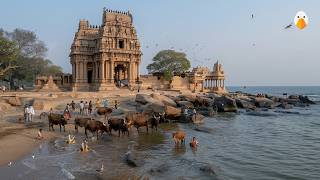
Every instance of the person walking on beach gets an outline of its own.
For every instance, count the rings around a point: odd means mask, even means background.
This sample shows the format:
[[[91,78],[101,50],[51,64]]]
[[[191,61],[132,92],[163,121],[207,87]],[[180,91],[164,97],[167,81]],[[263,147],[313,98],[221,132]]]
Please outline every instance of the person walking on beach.
[[[80,101],[80,105],[79,103],[80,107],[80,115],[83,115],[84,113],[84,105],[83,101]]]
[[[89,105],[87,101],[85,101],[84,107],[84,111],[85,115],[89,115],[88,114]]]
[[[88,110],[90,116],[92,114],[93,106],[91,99],[89,102],[89,105]]]
[[[29,119],[29,108],[27,104],[26,104],[24,108],[24,119],[25,123],[28,123]]]
[[[32,105],[30,105],[29,108],[29,120],[30,122],[33,121],[33,116],[35,115],[35,111]]]
[[[71,108],[74,113],[75,110],[75,104],[73,100],[72,100],[71,104]]]

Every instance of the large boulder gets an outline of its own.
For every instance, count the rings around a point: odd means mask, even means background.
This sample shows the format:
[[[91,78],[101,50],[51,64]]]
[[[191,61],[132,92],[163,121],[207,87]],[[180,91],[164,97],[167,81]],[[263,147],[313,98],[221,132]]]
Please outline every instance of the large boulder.
[[[181,116],[182,111],[181,108],[177,108],[170,106],[165,106],[165,110],[166,118],[171,119],[179,119]]]
[[[236,104],[238,108],[251,109],[255,109],[254,103],[253,103],[250,101],[245,100],[240,98],[236,98],[238,99],[234,99],[236,100]]]
[[[177,103],[179,107],[186,108],[193,108],[194,107],[193,103],[192,103],[188,101],[178,101]]]
[[[255,99],[254,97],[254,102],[257,107],[262,108],[274,108],[275,106],[274,101],[271,100],[267,98],[261,97],[256,97]]]
[[[21,99],[20,98],[15,96],[16,97],[11,97],[8,99],[8,103],[13,106],[21,106],[22,104]]]
[[[208,107],[208,106],[212,106],[214,104],[214,100],[210,98],[203,96],[197,96],[197,97],[194,103],[196,107],[197,106],[201,106],[199,107],[203,106]]]
[[[176,107],[177,105],[174,100],[173,100],[170,98],[166,96],[154,93],[150,95],[152,96],[151,97],[156,100],[160,101],[166,105],[169,106]]]
[[[220,112],[235,112],[237,111],[237,107],[236,102],[235,100],[229,97],[225,96],[223,96],[215,98],[214,102],[214,106],[216,106],[219,113]]]
[[[151,102],[147,104],[142,108],[144,109],[143,112],[144,112],[153,113],[151,112],[159,113],[163,113],[165,110],[165,106],[162,102],[158,101],[153,101],[155,102]]]
[[[188,101],[194,103],[196,101],[197,97],[195,94],[185,93],[187,94],[183,94],[179,96],[180,99],[184,101]]]
[[[150,95],[144,94],[137,94],[136,97],[135,101],[142,104],[146,104],[149,103],[154,102],[154,100]]]

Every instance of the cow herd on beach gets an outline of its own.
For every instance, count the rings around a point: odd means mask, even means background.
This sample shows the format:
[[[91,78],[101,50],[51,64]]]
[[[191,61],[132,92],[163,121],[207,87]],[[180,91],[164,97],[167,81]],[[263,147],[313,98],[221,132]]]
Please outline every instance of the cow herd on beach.
[[[86,138],[88,138],[88,131],[96,135],[97,140],[105,133],[111,136],[113,131],[117,132],[118,136],[125,135],[129,136],[131,127],[135,127],[139,135],[139,133],[141,128],[145,128],[147,133],[149,132],[149,127],[151,127],[152,131],[157,131],[159,123],[167,122],[164,113],[146,112],[129,112],[123,117],[112,117],[111,114],[113,110],[118,108],[118,103],[116,100],[112,109],[109,105],[109,103],[106,99],[101,107],[97,102],[94,109],[92,101],[80,101],[78,106],[75,105],[77,104],[73,101],[67,104],[63,114],[55,112],[51,108],[49,112],[44,112],[40,114],[40,119],[46,116],[49,122],[49,131],[54,131],[54,125],[58,125],[61,133],[63,127],[63,130],[65,133],[65,125],[69,124],[67,122],[72,120],[72,116],[74,116],[74,122],[75,132],[78,133],[79,128],[84,128]],[[185,144],[185,134],[182,130],[179,130],[171,135],[176,145]],[[84,140],[81,145],[80,151],[84,151],[88,150],[87,140]],[[190,142],[190,146],[194,148],[198,146],[198,142],[194,136]],[[66,142],[69,144],[73,144],[75,141],[74,136],[69,135]],[[104,117],[104,122],[96,119],[99,115]]]

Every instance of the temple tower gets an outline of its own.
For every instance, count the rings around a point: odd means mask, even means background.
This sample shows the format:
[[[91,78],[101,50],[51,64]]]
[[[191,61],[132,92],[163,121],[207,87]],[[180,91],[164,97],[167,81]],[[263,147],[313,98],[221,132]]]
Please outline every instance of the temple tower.
[[[140,49],[140,43],[138,39],[136,31],[133,25],[133,19],[130,12],[112,11],[114,10],[103,9],[102,24],[99,26],[90,25],[87,20],[80,20],[78,30],[75,35],[71,48],[70,58],[70,62],[72,66],[73,86],[73,90],[78,91],[102,91],[115,89],[117,85],[124,85],[130,87],[135,87],[137,82],[139,79],[139,68],[142,53]]]

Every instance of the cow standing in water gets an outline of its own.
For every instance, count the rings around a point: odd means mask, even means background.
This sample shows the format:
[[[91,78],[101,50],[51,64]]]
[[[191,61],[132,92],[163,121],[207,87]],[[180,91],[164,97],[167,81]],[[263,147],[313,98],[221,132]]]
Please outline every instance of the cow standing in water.
[[[104,132],[108,133],[108,128],[106,124],[99,121],[93,120],[95,119],[91,119],[89,120],[88,120],[85,126],[85,133],[87,138],[88,138],[87,131],[88,130],[93,133],[95,132],[97,137],[98,140],[98,132],[101,131],[101,136],[103,133]]]
[[[67,122],[63,115],[59,114],[50,113],[48,116],[49,126],[49,132],[51,128],[54,131],[53,125],[59,125],[60,127],[60,133],[61,131],[61,126],[63,126],[64,130],[65,133],[65,126],[67,123]]]
[[[149,119],[151,118],[151,114],[147,113],[128,113],[126,116],[126,120],[128,124],[128,127],[135,126],[139,134],[139,128],[145,126],[146,128],[147,133],[148,133],[148,129]]]
[[[74,122],[75,126],[75,130],[77,134],[78,132],[78,127],[85,127],[88,121],[92,119],[93,118],[88,117],[84,117],[80,118],[78,117],[76,118],[75,118]]]
[[[104,115],[105,116],[105,120],[107,120],[107,117],[112,113],[112,109],[107,107],[97,107],[97,114],[100,115]]]
[[[129,132],[128,127],[124,119],[120,118],[111,118],[108,120],[109,128],[109,132],[111,136],[112,134],[112,130],[117,131],[118,131],[118,135],[120,138],[120,132],[121,130],[122,134],[126,133],[126,131],[129,137]]]

